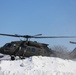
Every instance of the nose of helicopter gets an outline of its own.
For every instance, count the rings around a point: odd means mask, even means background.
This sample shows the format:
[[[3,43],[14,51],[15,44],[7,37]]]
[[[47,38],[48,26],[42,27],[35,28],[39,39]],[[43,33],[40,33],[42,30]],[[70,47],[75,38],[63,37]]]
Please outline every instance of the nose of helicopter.
[[[4,53],[4,49],[2,48],[0,48],[0,53]]]

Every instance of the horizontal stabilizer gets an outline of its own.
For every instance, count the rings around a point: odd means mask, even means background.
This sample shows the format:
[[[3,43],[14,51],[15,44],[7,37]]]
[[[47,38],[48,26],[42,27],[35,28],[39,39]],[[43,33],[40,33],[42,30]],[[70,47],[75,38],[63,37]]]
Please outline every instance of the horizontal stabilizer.
[[[76,42],[69,41],[71,42],[69,43],[76,44]]]

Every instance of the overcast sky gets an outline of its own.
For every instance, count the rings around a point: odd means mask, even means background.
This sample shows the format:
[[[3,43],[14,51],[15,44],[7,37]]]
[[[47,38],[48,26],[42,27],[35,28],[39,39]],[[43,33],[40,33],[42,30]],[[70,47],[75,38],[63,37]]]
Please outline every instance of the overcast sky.
[[[63,35],[68,36],[76,36],[76,0],[0,0],[0,33],[18,34],[23,34],[21,35],[25,34],[26,36],[26,34],[31,35],[35,35],[40,33],[44,35],[57,36]],[[65,46],[70,50],[74,49],[76,46],[76,45],[70,44],[69,41],[76,41],[76,39],[72,39],[74,38],[70,39],[30,39],[33,40],[41,42],[48,43],[50,47],[51,46],[58,45],[63,45]],[[7,37],[0,36],[0,46],[1,46],[7,42],[9,42],[13,40],[19,40],[19,38],[15,38]]]

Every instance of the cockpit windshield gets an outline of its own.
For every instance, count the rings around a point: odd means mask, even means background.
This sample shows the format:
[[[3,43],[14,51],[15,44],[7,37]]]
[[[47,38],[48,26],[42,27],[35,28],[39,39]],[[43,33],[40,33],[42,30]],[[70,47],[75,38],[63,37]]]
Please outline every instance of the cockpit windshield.
[[[6,47],[11,47],[11,43],[7,43],[3,46]]]

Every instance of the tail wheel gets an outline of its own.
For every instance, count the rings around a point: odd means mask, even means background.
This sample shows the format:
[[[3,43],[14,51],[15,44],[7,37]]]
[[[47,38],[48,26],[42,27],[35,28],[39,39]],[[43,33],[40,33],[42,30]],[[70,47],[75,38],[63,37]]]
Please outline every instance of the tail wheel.
[[[11,60],[15,60],[15,56],[11,56]]]

